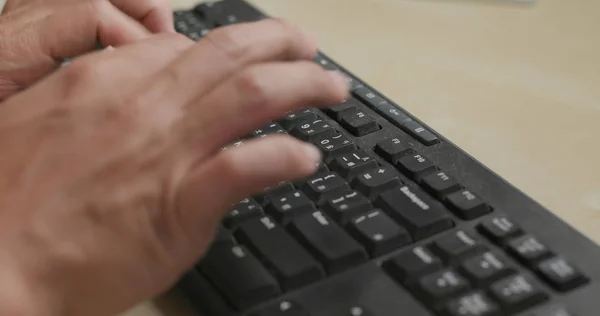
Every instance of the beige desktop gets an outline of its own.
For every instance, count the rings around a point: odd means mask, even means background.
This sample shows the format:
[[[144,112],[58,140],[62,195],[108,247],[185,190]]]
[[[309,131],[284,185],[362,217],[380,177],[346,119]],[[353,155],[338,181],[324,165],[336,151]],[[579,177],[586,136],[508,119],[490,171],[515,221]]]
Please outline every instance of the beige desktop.
[[[310,31],[316,36],[323,51],[354,73],[395,101],[521,190],[577,228],[596,242],[600,242],[600,69],[600,2],[593,0],[538,0],[533,5],[506,0],[254,0],[249,1],[270,15],[285,18]],[[173,291],[153,301],[145,302],[127,312],[122,316],[178,316],[197,315],[177,292]],[[198,2],[192,0],[173,0],[173,8],[190,8]]]

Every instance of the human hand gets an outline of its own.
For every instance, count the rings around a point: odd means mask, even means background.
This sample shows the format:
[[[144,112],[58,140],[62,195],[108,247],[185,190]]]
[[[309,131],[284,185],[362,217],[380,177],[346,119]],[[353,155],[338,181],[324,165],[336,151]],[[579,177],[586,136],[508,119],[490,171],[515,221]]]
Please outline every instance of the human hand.
[[[223,215],[238,201],[284,181],[292,181],[312,174],[320,157],[316,148],[287,136],[273,136],[249,141],[243,146],[223,151],[222,146],[293,111],[309,106],[325,106],[339,103],[346,98],[348,87],[343,77],[325,70],[310,60],[316,52],[316,45],[303,33],[281,21],[266,20],[216,29],[197,44],[177,34],[163,34],[109,51],[96,52],[77,59],[24,92],[14,95],[0,107],[0,206],[0,273],[3,281],[0,289],[0,315],[113,315],[166,290],[199,260],[210,244]]]
[[[146,38],[153,33],[174,32],[172,11],[167,0],[16,0],[8,0],[0,19],[0,101],[19,91],[25,89],[57,68],[63,58],[74,57],[95,49],[99,41],[105,46],[119,46]]]

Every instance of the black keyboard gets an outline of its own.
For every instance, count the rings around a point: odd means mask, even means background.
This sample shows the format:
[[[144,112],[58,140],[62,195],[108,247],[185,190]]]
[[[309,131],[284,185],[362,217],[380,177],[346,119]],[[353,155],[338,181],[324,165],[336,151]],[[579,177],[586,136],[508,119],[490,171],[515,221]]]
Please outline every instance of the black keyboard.
[[[336,69],[345,74],[352,85],[351,99],[328,109],[308,108],[292,113],[255,131],[250,137],[264,137],[276,133],[286,133],[315,144],[323,151],[324,159],[316,174],[293,183],[286,183],[239,202],[223,220],[218,236],[205,256],[181,278],[178,286],[203,315],[290,316],[494,316],[505,315],[528,316],[598,316],[600,311],[600,248],[540,205],[509,184],[441,135],[321,52],[313,60],[328,69]],[[213,29],[236,23],[262,19],[268,17],[244,1],[225,0],[220,2],[203,3],[192,9],[175,13],[177,31],[199,41]]]

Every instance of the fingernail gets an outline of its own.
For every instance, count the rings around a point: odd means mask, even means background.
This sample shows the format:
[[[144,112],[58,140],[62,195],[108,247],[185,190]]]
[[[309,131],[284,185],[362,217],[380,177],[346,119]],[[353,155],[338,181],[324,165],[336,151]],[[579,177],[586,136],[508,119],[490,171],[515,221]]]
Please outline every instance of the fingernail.
[[[304,153],[306,157],[313,161],[316,165],[321,159],[321,154],[320,150],[313,145],[311,144],[306,143],[305,145],[304,143]]]
[[[329,73],[333,80],[336,85],[342,89],[346,90],[346,91],[350,90],[350,84],[344,75],[339,72],[340,71],[334,70],[330,70]]]

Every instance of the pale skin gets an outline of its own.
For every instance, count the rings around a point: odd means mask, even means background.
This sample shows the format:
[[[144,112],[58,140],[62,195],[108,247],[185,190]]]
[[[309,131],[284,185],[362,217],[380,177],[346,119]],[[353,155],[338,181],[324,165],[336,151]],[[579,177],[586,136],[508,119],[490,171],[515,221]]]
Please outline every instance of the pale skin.
[[[310,61],[317,49],[311,37],[283,20],[270,20],[227,27],[212,33],[198,44],[174,33],[168,1],[82,0],[8,0],[7,9],[0,17],[0,100],[0,202],[0,315],[113,315],[165,291],[204,254],[222,217],[237,201],[283,181],[290,181],[311,175],[321,156],[316,148],[286,136],[274,136],[250,142],[239,148],[222,151],[224,145],[290,112],[308,106],[330,106],[346,99],[348,86],[341,76],[324,70]],[[98,38],[115,49],[90,53]],[[67,67],[58,68],[57,58],[81,55]]]

